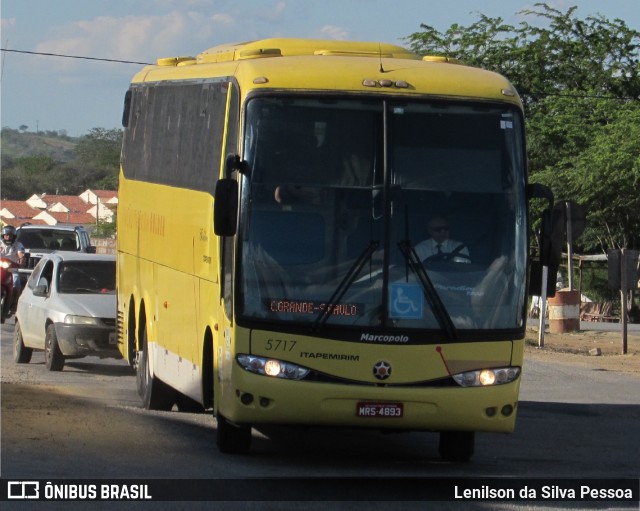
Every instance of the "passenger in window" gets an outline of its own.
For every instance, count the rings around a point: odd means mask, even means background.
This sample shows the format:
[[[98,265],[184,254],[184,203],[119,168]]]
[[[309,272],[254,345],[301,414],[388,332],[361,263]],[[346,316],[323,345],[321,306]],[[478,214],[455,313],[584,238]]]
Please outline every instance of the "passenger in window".
[[[464,263],[470,263],[470,258],[468,248],[464,243],[450,238],[450,225],[446,218],[440,216],[436,216],[431,219],[428,225],[428,232],[431,237],[417,244],[415,250],[420,260],[424,262],[443,261],[448,261]]]

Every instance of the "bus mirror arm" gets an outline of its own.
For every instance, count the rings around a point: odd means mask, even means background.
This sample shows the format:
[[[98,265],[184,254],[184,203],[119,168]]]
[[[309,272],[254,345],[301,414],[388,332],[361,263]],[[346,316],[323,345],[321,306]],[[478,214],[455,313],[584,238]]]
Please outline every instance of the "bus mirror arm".
[[[237,226],[238,202],[238,182],[230,177],[217,180],[214,198],[214,231],[217,236],[232,236],[236,234]]]

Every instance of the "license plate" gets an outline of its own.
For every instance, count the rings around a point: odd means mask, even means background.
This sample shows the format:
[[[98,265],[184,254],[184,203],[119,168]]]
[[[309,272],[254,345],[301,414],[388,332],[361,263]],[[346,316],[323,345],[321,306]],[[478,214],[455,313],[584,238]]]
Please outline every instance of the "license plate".
[[[117,340],[116,333],[110,333],[109,336],[109,343],[110,345],[114,345],[117,344]]]
[[[358,402],[356,408],[356,416],[366,418],[403,418],[403,403],[385,403],[363,402]]]

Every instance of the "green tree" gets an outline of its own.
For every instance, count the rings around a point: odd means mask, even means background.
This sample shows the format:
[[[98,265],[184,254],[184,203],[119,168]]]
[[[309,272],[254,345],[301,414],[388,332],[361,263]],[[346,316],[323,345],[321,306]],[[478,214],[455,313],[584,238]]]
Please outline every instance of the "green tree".
[[[102,189],[117,189],[120,156],[123,134],[122,130],[116,129],[108,130],[101,128],[94,128],[90,130],[89,134],[82,138],[76,147],[76,153],[79,161],[85,170],[93,169],[94,172],[93,185]]]
[[[120,151],[122,142],[122,130],[116,129],[107,130],[103,128],[92,128],[87,136],[82,137],[76,148],[76,154],[80,162],[84,164],[110,168],[117,170],[119,166]]]
[[[40,180],[37,175],[30,175],[26,173],[19,167],[4,167],[3,165],[1,182],[2,200],[24,200],[34,193],[40,193],[47,190],[42,189]]]
[[[88,188],[109,189],[116,190],[118,183],[119,157],[122,134],[121,130],[107,130],[100,128],[94,128],[76,144],[70,139],[61,143],[62,151],[47,153],[51,148],[52,133],[55,133],[58,140],[64,137],[56,132],[49,132],[47,137],[5,128],[2,131],[2,176],[1,191],[3,199],[23,200],[35,193],[78,195]],[[69,161],[68,153],[72,154],[72,161]]]
[[[15,160],[15,164],[23,169],[27,173],[33,175],[41,175],[46,173],[56,166],[56,162],[51,157],[47,156],[38,155],[36,156],[27,156],[18,158]]]
[[[49,187],[52,177],[52,170],[56,167],[56,162],[51,158],[47,156],[23,156],[11,161],[9,166],[3,166],[2,173],[2,199],[24,199],[30,196],[34,193],[50,192]]]
[[[505,24],[501,18],[491,18],[481,14],[478,21],[467,27],[455,24],[443,33],[431,26],[421,24],[422,31],[412,34],[405,38],[411,50],[419,54],[442,55],[458,59],[469,65],[481,67],[504,74],[515,84],[527,107],[536,104],[538,100],[549,95],[591,95],[633,99],[640,97],[640,77],[638,68],[640,33],[630,28],[621,20],[610,21],[600,16],[589,16],[583,20],[574,17],[576,6],[564,13],[543,3],[536,3],[537,10],[524,10],[520,14],[542,20],[541,28],[523,21],[518,27]]]
[[[117,231],[117,221],[115,216],[112,222],[101,221],[103,220],[98,221],[94,235],[97,237],[106,238],[115,238]]]
[[[412,50],[420,54],[444,55],[503,74],[513,82],[523,100],[529,138],[528,147],[531,180],[549,184],[558,199],[573,199],[587,207],[589,227],[582,241],[585,248],[591,250],[640,245],[640,227],[636,219],[640,216],[638,197],[640,147],[637,132],[640,91],[640,33],[619,20],[610,21],[601,16],[575,17],[576,6],[562,12],[539,2],[534,9],[521,12],[528,19],[517,26],[506,25],[502,19],[479,15],[479,20],[468,27],[455,24],[443,33],[428,25],[421,25],[422,30],[405,38]]]
[[[578,201],[587,206],[590,212],[590,226],[582,242],[590,248],[598,246],[616,248],[622,248],[630,246],[640,247],[640,105],[636,102],[625,104],[611,112],[608,122],[593,133],[593,141],[577,156],[573,171],[568,174],[568,188]]]

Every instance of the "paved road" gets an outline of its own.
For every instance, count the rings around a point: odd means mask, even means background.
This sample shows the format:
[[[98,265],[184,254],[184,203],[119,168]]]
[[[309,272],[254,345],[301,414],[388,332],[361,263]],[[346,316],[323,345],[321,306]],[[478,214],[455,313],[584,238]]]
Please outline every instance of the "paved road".
[[[478,434],[474,459],[467,465],[441,463],[437,455],[437,435],[426,433],[381,434],[377,432],[338,429],[296,430],[278,427],[255,432],[254,447],[248,456],[223,456],[214,448],[215,421],[208,414],[187,414],[176,412],[151,412],[140,409],[133,374],[122,361],[91,359],[68,361],[62,373],[48,373],[38,352],[29,365],[13,364],[11,349],[12,322],[1,327],[2,401],[2,478],[186,478],[190,479],[296,477],[349,477],[386,478],[400,477],[637,478],[640,473],[640,409],[639,376],[529,360],[525,364],[517,428],[513,435]],[[527,507],[492,505],[476,509],[531,509]],[[381,504],[367,509],[398,509]],[[246,509],[268,509],[252,503]],[[317,509],[311,503],[299,509]]]
[[[599,331],[622,332],[622,327],[621,323],[607,322],[600,322],[580,321],[580,331]],[[640,332],[640,323],[627,323],[627,330],[629,333],[634,332]],[[528,327],[533,328],[539,328],[539,319],[528,318],[527,323]],[[549,321],[548,319],[544,322],[547,327],[549,326]]]

